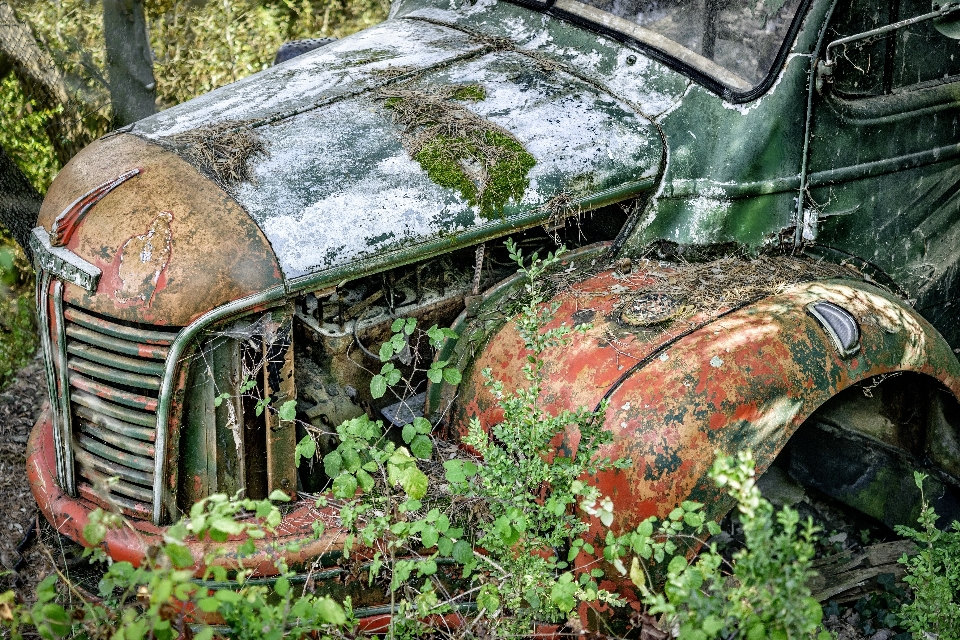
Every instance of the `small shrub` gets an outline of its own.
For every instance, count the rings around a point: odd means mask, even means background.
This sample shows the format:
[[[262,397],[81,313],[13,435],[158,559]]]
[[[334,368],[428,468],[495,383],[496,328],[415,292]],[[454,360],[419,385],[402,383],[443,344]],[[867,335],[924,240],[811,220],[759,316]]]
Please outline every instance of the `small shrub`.
[[[940,640],[960,640],[960,523],[954,520],[949,531],[940,531],[936,525],[938,517],[923,493],[923,483],[927,476],[915,471],[915,482],[921,491],[922,507],[918,522],[922,526],[919,530],[904,526],[896,526],[897,533],[917,543],[918,551],[915,555],[901,557],[899,562],[907,567],[907,574],[903,579],[913,590],[913,600],[903,605],[899,610],[900,624],[919,638],[925,633],[935,634]]]
[[[631,563],[630,576],[641,592],[642,600],[652,614],[664,614],[667,626],[679,628],[680,637],[691,640],[743,638],[748,640],[806,638],[816,635],[823,616],[821,605],[813,598],[807,584],[813,573],[811,568],[816,530],[811,520],[801,525],[797,511],[787,506],[777,513],[755,486],[753,456],[749,451],[738,454],[737,458],[719,455],[710,475],[735,498],[745,538],[745,547],[734,555],[732,566],[728,566],[713,544],[690,561],[692,539],[697,544],[704,528],[713,533],[719,532],[715,523],[704,523],[699,503],[687,502],[676,509],[655,530],[656,518],[648,519],[633,532],[617,540],[609,538],[608,557],[616,562],[629,550],[637,555]],[[658,592],[645,566],[650,559],[666,564],[666,581],[662,592]],[[828,632],[820,632],[817,638],[831,638]]]
[[[18,370],[29,362],[36,350],[38,339],[35,306],[32,283],[33,279],[33,272],[22,251],[4,229],[0,229],[0,390],[6,387],[13,378]]]

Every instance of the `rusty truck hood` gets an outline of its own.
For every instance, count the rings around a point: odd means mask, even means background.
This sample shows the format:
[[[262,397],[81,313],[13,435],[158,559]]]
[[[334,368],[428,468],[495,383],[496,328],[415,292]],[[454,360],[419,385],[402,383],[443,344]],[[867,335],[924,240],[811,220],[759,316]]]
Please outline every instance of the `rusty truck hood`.
[[[569,205],[561,214],[624,200],[652,188],[664,155],[662,137],[634,101],[616,97],[607,84],[624,83],[614,55],[608,73],[586,74],[591,65],[569,64],[570,50],[530,41],[535,33],[517,29],[516,41],[485,36],[473,29],[421,18],[396,18],[143,120],[130,133],[174,151],[202,170],[203,164],[182,150],[181,140],[213,133],[221,126],[243,127],[267,153],[249,158],[250,178],[238,182],[214,175],[257,224],[271,244],[287,283],[339,280],[539,224],[558,213],[553,205],[558,197]],[[435,93],[470,84],[479,87],[482,98],[457,104],[512,135],[536,161],[525,177],[525,189],[494,214],[470,204],[462,192],[430,177],[405,146],[383,89],[401,89]],[[682,94],[685,82],[656,86],[656,103],[665,108]],[[518,7],[506,7],[500,22],[510,19],[560,22]]]

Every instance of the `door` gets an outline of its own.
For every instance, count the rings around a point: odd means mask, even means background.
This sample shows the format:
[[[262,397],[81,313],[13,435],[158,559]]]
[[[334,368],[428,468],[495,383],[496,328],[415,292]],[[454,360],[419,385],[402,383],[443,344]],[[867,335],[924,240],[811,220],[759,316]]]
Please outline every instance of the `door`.
[[[929,19],[847,43],[836,43],[839,39],[879,29],[932,12],[930,0],[838,0],[818,60],[831,62],[819,76],[814,95],[808,169],[804,235],[838,256],[855,255],[891,277],[956,348],[960,347],[960,282],[957,277],[960,258],[960,40],[945,37]]]

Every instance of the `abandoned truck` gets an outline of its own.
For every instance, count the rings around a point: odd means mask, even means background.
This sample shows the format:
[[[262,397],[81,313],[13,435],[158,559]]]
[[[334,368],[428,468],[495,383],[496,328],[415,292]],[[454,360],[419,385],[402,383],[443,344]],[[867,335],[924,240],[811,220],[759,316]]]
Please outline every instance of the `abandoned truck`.
[[[520,383],[524,354],[505,302],[521,285],[502,248],[508,236],[527,251],[573,247],[555,276],[556,322],[590,325],[570,346],[547,351],[545,406],[576,409],[608,401],[609,452],[633,462],[594,479],[617,507],[613,529],[624,530],[688,497],[716,506],[707,472],[716,451],[754,450],[761,473],[774,463],[795,478],[887,524],[909,521],[916,506],[911,469],[927,470],[934,504],[946,517],[960,516],[960,324],[955,306],[960,298],[960,12],[925,0],[490,1],[396,0],[387,21],[104,136],[64,166],[47,194],[32,235],[49,400],[28,442],[28,473],[38,504],[55,529],[80,542],[88,514],[100,505],[119,505],[132,527],[109,532],[104,546],[113,558],[134,561],[197,501],[215,492],[263,497],[279,489],[294,499],[273,539],[304,542],[289,562],[336,556],[344,535],[333,509],[316,507],[314,496],[328,485],[321,464],[295,464],[294,450],[306,424],[325,429],[362,414],[391,422],[422,413],[454,443],[470,417],[497,420],[496,406],[479,372],[489,366],[507,388]],[[436,356],[458,363],[460,384],[422,382],[402,406],[369,392],[378,348],[398,317],[451,328],[463,337]],[[394,365],[435,357],[427,345],[411,343]],[[295,398],[298,420],[280,420],[277,408]],[[312,534],[317,519],[327,526],[318,540]]]

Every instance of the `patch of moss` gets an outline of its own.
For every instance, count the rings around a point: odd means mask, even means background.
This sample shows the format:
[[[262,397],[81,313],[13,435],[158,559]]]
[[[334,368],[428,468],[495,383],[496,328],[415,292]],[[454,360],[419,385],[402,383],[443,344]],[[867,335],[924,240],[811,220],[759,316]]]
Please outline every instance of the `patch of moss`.
[[[394,119],[404,126],[403,142],[412,158],[416,160],[433,181],[441,186],[458,191],[470,205],[478,207],[482,217],[489,218],[503,215],[503,209],[510,200],[519,200],[529,184],[528,173],[537,161],[508,131],[453,102],[483,100],[487,95],[480,85],[439,87],[431,91],[407,90],[392,90],[381,94],[385,106],[395,112]]]
[[[474,84],[462,86],[455,89],[453,92],[452,99],[460,101],[473,101],[475,102],[484,100],[486,97],[485,89],[480,85]]]
[[[497,131],[487,131],[458,137],[439,136],[424,144],[415,157],[431,179],[441,186],[457,190],[471,205],[479,207],[482,216],[488,218],[502,215],[502,210],[509,200],[519,200],[529,184],[528,172],[536,163],[535,158],[525,150],[519,142]]]

